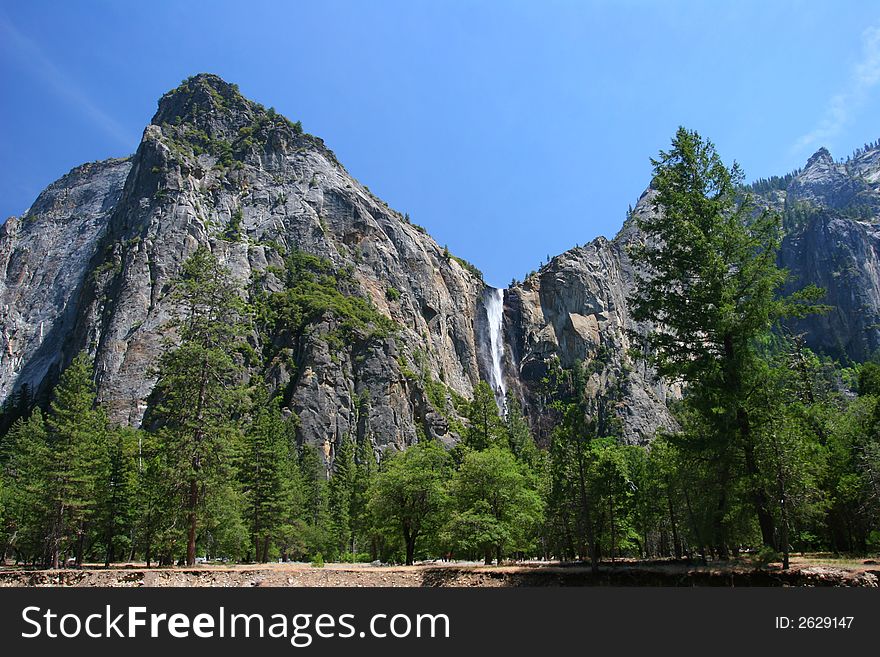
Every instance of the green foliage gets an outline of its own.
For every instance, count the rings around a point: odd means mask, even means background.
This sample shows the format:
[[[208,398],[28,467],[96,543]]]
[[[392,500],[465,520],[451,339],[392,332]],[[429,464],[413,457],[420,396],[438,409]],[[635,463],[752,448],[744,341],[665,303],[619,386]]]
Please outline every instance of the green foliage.
[[[273,546],[281,543],[291,524],[290,510],[293,504],[299,482],[296,459],[295,433],[293,424],[283,418],[276,400],[270,400],[267,391],[259,387],[254,393],[249,425],[245,431],[239,458],[238,477],[243,497],[244,507],[243,511],[249,534],[254,557],[257,562],[268,562]]]
[[[3,501],[4,505],[3,532],[4,554],[12,550],[20,561],[27,563],[45,563],[50,556],[47,550],[49,538],[53,528],[54,510],[50,493],[53,460],[42,413],[37,409],[29,417],[17,419],[6,437],[9,450],[3,471]]]
[[[737,191],[743,175],[737,166],[727,170],[711,145],[696,133],[680,128],[669,152],[661,151],[659,160],[654,160],[655,213],[639,215],[637,223],[648,239],[632,249],[632,256],[645,265],[645,272],[637,275],[637,291],[632,298],[636,320],[657,323],[647,340],[652,362],[662,376],[690,382],[725,376],[722,367],[747,366],[755,351],[755,340],[766,334],[777,319],[814,312],[815,307],[805,303],[818,295],[815,289],[787,297],[778,296],[787,274],[775,264],[780,238],[780,217],[767,211],[757,214],[749,198],[738,203]]]
[[[763,546],[758,552],[753,555],[752,560],[755,565],[762,568],[767,567],[770,563],[781,561],[779,553],[776,550],[769,546]]]
[[[351,484],[351,495],[350,518],[352,534],[352,553],[356,553],[368,545],[370,551],[368,561],[372,561],[378,558],[379,545],[382,541],[381,534],[374,525],[369,506],[371,492],[378,469],[370,437],[366,437],[357,443],[354,464],[354,471]],[[364,401],[359,408],[359,413],[368,413],[368,404]]]
[[[77,565],[83,561],[83,544],[87,525],[95,518],[99,483],[108,465],[107,432],[107,421],[103,411],[96,409],[91,362],[85,354],[80,354],[71,363],[61,376],[46,418],[47,442],[53,454],[46,483],[46,494],[53,510],[49,538],[50,561],[53,567],[58,567],[61,553],[74,553]]]
[[[458,257],[453,255],[446,256],[455,261],[467,271],[478,279],[482,281],[483,279],[483,274],[481,270],[471,263],[463,258]],[[448,250],[446,253],[448,254]]]
[[[344,436],[339,442],[333,461],[333,470],[328,486],[328,514],[330,538],[333,550],[331,554],[335,556],[352,550],[353,537],[352,532],[352,499],[354,488],[355,467],[353,442],[349,436]]]
[[[450,494],[454,510],[443,532],[447,541],[454,546],[457,553],[470,556],[481,555],[489,565],[495,557],[500,565],[504,555],[512,552],[531,553],[536,530],[542,520],[543,502],[526,467],[505,447],[494,446],[482,451],[469,451],[450,483]]]
[[[786,190],[789,185],[795,177],[801,173],[801,169],[797,169],[783,176],[771,176],[768,178],[760,178],[749,186],[751,191],[757,193],[766,193],[774,191]]]
[[[466,430],[460,419],[460,414],[466,414],[470,406],[469,402],[441,381],[433,379],[429,371],[427,362],[421,362],[421,374],[417,375],[407,368],[402,368],[404,375],[414,380],[419,380],[431,405],[447,422],[450,430],[461,436],[465,436]]]
[[[880,364],[873,362],[868,362],[861,365],[858,370],[857,389],[859,395],[868,396],[880,396]]]
[[[504,427],[498,412],[498,408],[494,393],[487,382],[481,381],[474,389],[474,396],[467,409],[467,416],[468,424],[465,430],[464,439],[464,445],[468,448],[475,450],[482,450],[504,443]]]
[[[136,462],[141,435],[138,430],[128,427],[120,427],[109,431],[107,437],[107,446],[108,452],[103,471],[98,472],[97,490],[96,533],[103,548],[105,565],[110,565],[124,555],[131,554],[134,547],[132,540],[137,516],[135,508],[137,491],[137,479]]]
[[[234,162],[233,147],[230,142],[222,138],[215,138],[199,128],[192,125],[186,125],[181,128],[168,128],[166,132],[167,138],[174,146],[179,154],[185,153],[187,149],[195,156],[208,154],[216,158],[218,166],[230,167]]]
[[[443,515],[447,502],[445,482],[448,476],[450,465],[449,457],[442,447],[431,441],[419,443],[402,452],[388,457],[384,460],[374,483],[370,501],[370,509],[382,534],[392,537],[402,537],[405,547],[405,561],[408,566],[413,563],[419,540],[429,540],[435,536],[443,520]]]
[[[206,248],[199,248],[186,262],[172,293],[180,312],[172,324],[178,334],[179,344],[170,347],[160,356],[155,394],[158,400],[151,420],[160,430],[160,447],[168,474],[168,496],[180,500],[185,517],[181,519],[181,526],[186,526],[187,565],[195,564],[197,538],[207,536],[205,524],[211,525],[211,511],[224,514],[240,502],[230,484],[232,456],[241,434],[237,419],[243,400],[242,388],[243,366],[236,354],[241,348],[246,325],[243,301],[228,272]]]
[[[240,241],[242,239],[241,226],[243,215],[241,208],[237,208],[232,214],[224,232],[224,237],[227,241],[236,242]]]
[[[416,421],[418,444],[378,461],[375,445],[392,439],[372,435],[369,393],[351,391],[353,433],[322,445],[297,444],[297,418],[281,407],[291,388],[270,394],[261,378],[278,363],[296,380],[299,348],[316,330],[334,350],[351,349],[356,364],[366,343],[393,335],[397,327],[364,297],[350,269],[299,251],[288,252],[284,268],[269,270],[284,286],[254,284],[250,309],[229,273],[205,247],[195,252],[171,287],[178,314],[167,326],[167,345],[156,366],[158,380],[141,430],[111,427],[96,400],[92,365],[84,354],[74,359],[41,409],[26,386],[5,401],[0,422],[0,540],[3,557],[37,566],[140,558],[161,565],[195,561],[195,554],[237,560],[298,560],[393,561],[452,554],[486,561],[535,556],[590,560],[592,565],[622,557],[726,558],[745,547],[760,568],[799,549],[861,554],[880,548],[880,366],[873,362],[843,367],[815,355],[780,325],[783,319],[816,310],[816,289],[785,297],[780,294],[786,275],[774,263],[780,235],[812,219],[815,207],[791,205],[783,220],[752,205],[736,168],[727,169],[700,135],[681,130],[655,163],[656,213],[630,214],[650,238],[632,252],[645,266],[633,303],[635,315],[653,329],[641,347],[664,378],[685,382],[685,398],[672,406],[679,426],[654,438],[649,448],[622,444],[619,402],[629,394],[627,369],[606,346],[569,370],[550,359],[540,394],[530,399],[529,415],[550,445],[538,449],[516,395],[508,395],[501,415],[492,389],[482,381],[468,401],[432,375],[429,356],[416,348],[398,351],[400,371],[463,440],[450,451],[428,439],[424,423]],[[230,152],[257,147],[277,131],[298,131],[271,109],[240,130]],[[177,119],[172,134],[187,134],[195,149],[209,149],[222,160],[230,150]],[[240,240],[243,215],[234,211],[224,237]],[[255,358],[249,316],[255,316],[264,359]],[[105,277],[120,265],[109,257],[95,275]],[[237,99],[214,89],[217,110]],[[600,394],[588,383],[598,375],[606,384]],[[398,302],[401,292],[388,286],[385,298]],[[767,181],[770,192],[786,181]]]
[[[654,326],[643,342],[648,358],[661,376],[689,384],[686,404],[694,412],[693,433],[688,448],[715,456],[716,476],[725,486],[741,480],[759,523],[764,544],[775,547],[778,541],[768,482],[762,475],[757,453],[762,438],[756,420],[765,407],[755,403],[754,389],[767,389],[767,370],[760,350],[775,323],[787,317],[800,317],[820,309],[812,303],[822,294],[814,287],[786,297],[780,292],[788,274],[776,265],[776,255],[781,237],[781,218],[768,211],[759,212],[748,196],[740,197],[742,174],[737,165],[726,169],[711,143],[680,127],[669,151],[662,151],[654,164],[655,212],[637,216],[637,223],[647,240],[632,249],[632,256],[643,264],[632,300],[634,318]],[[723,491],[714,523],[716,544],[723,545],[733,496]]]
[[[258,323],[266,334],[278,336],[289,335],[298,336],[311,324],[328,314],[338,322],[338,328],[328,338],[338,348],[357,339],[366,340],[384,338],[396,332],[396,324],[389,318],[383,315],[366,299],[355,294],[356,284],[349,271],[336,271],[330,261],[301,251],[293,251],[287,256],[285,272],[278,272],[283,278],[286,286],[283,291],[263,293],[257,301],[257,313]]]

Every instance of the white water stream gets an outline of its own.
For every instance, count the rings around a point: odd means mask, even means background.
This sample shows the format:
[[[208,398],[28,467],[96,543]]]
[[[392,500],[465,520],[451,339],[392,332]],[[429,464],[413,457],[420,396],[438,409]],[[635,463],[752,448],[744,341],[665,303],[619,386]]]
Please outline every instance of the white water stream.
[[[491,379],[490,384],[498,401],[499,408],[503,408],[507,390],[502,371],[502,366],[504,350],[503,335],[503,311],[504,289],[490,288],[487,292],[485,299],[485,305],[487,313],[488,326],[489,349],[491,361]]]

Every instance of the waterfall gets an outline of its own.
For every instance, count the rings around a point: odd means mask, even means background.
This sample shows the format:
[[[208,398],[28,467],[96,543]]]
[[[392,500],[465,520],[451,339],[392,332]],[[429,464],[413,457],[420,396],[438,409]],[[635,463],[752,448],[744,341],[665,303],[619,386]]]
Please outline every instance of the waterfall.
[[[494,392],[500,409],[504,408],[506,393],[506,386],[502,371],[502,365],[504,352],[503,331],[503,314],[504,289],[490,288],[484,298],[485,307],[487,313],[491,380],[489,382]]]

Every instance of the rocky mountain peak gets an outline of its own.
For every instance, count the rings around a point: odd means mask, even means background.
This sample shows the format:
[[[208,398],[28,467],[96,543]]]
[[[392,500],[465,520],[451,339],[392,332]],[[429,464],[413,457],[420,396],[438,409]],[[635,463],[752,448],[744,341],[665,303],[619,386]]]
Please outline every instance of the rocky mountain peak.
[[[805,170],[809,169],[815,166],[833,166],[834,162],[832,155],[826,147],[821,147],[809,158],[805,166]]]
[[[805,202],[815,206],[841,207],[852,202],[854,196],[858,193],[860,185],[850,176],[845,164],[835,162],[831,154],[826,148],[822,147],[811,156],[802,171],[794,177],[787,190],[787,203]]]
[[[145,135],[147,142],[163,135],[171,150],[179,153],[192,151],[195,156],[206,153],[225,166],[232,165],[234,160],[247,161],[265,160],[266,154],[272,158],[296,151],[313,150],[318,152],[334,165],[341,168],[334,154],[320,138],[304,133],[301,123],[292,121],[274,110],[244,97],[236,84],[228,83],[217,75],[202,73],[186,79],[179,86],[163,95],[159,101],[158,108]]]
[[[239,93],[237,85],[228,83],[218,76],[212,74],[202,73],[186,79],[177,87],[164,94],[158,102],[158,109],[151,122],[155,125],[190,123],[203,127],[207,123],[206,119],[212,115],[228,119],[255,114],[256,104],[246,99]]]

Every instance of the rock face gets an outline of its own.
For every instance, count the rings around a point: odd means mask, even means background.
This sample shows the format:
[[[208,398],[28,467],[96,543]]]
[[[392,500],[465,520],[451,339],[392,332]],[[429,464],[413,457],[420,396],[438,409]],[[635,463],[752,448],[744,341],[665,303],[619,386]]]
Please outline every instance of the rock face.
[[[36,388],[47,377],[54,378],[59,364],[70,360],[73,354],[66,351],[67,339],[78,319],[77,299],[92,272],[90,261],[121,195],[123,186],[131,167],[130,158],[87,164],[76,168],[43,191],[22,218],[11,217],[0,228],[0,264],[3,274],[0,283],[0,398],[6,398],[17,387],[27,384]]]
[[[322,141],[238,93],[236,88],[211,75],[200,75],[165,95],[134,156],[128,160],[79,167],[46,190],[22,219],[11,218],[4,227],[0,247],[4,265],[2,334],[4,339],[0,390],[6,395],[25,384],[42,391],[54,383],[58,370],[83,348],[94,356],[98,395],[116,422],[138,424],[143,418],[155,379],[152,369],[163,347],[163,327],[174,312],[168,295],[169,283],[200,244],[210,247],[248,292],[259,278],[269,288],[279,283],[268,271],[283,264],[283,254],[295,248],[327,259],[337,270],[348,268],[362,295],[379,311],[399,324],[399,337],[331,347],[326,338],[336,320],[325,316],[297,343],[283,346],[295,352],[295,370],[280,360],[270,368],[270,384],[289,391],[286,402],[299,419],[302,440],[333,447],[344,434],[369,434],[378,448],[413,443],[422,427],[427,433],[445,430],[444,423],[431,419],[422,381],[442,381],[454,392],[467,397],[480,377],[473,322],[483,284],[480,278],[449,256],[420,228],[411,224],[350,177]],[[235,239],[229,239],[230,224],[237,223]]]
[[[658,428],[672,428],[674,423],[667,409],[667,400],[680,396],[680,391],[661,383],[643,361],[637,362],[630,357],[630,332],[641,330],[630,317],[627,299],[632,293],[634,265],[627,254],[627,246],[640,235],[630,220],[612,242],[602,237],[554,258],[538,272],[508,291],[510,363],[515,366],[514,378],[531,413],[539,440],[546,441],[553,417],[542,405],[542,382],[555,358],[563,368],[573,367],[579,361],[587,362],[587,390],[616,422],[617,427],[606,424],[606,428],[619,433],[626,442],[637,444],[650,440]],[[634,210],[635,214],[652,212],[652,194],[645,193]]]
[[[824,302],[831,307],[828,313],[793,323],[792,329],[805,334],[807,344],[814,350],[836,358],[863,361],[873,356],[880,346],[880,189],[880,145],[876,144],[844,162],[835,162],[827,150],[822,148],[810,158],[804,169],[774,189],[763,191],[762,196],[768,205],[784,214],[786,229],[778,261],[791,272],[790,289],[798,289],[813,283],[827,291]]]
[[[299,419],[299,439],[323,447],[328,460],[344,435],[370,440],[376,450],[400,449],[425,435],[454,444],[461,406],[479,380],[490,378],[485,285],[476,269],[449,255],[419,227],[389,207],[350,176],[323,142],[274,112],[242,97],[236,88],[213,75],[197,75],[163,97],[136,153],[129,158],[80,166],[46,189],[22,218],[11,218],[0,229],[0,347],[0,400],[25,386],[45,397],[63,367],[82,349],[94,357],[98,394],[114,421],[136,425],[143,420],[155,381],[154,366],[168,339],[166,325],[174,312],[168,286],[197,247],[208,246],[230,270],[248,299],[282,288],[285,257],[296,251],[317,256],[348,277],[350,291],[397,326],[392,334],[359,334],[339,342],[339,318],[328,312],[297,334],[251,335],[254,349],[271,355],[262,375]],[[658,427],[671,426],[666,400],[677,395],[627,354],[630,330],[635,330],[627,306],[635,266],[627,257],[626,244],[640,237],[629,221],[613,242],[601,238],[556,257],[536,273],[504,293],[504,378],[509,389],[519,396],[540,438],[546,438],[551,418],[543,404],[543,379],[554,362],[567,368],[584,359],[589,371],[588,389],[630,443],[647,442]],[[812,339],[857,357],[876,349],[880,294],[873,222],[847,215],[854,206],[876,218],[880,156],[872,150],[843,165],[821,150],[787,187],[766,192],[768,205],[820,208],[787,238],[782,257],[800,279],[827,286],[841,310],[810,327]],[[634,212],[651,212],[650,194],[645,193]]]

